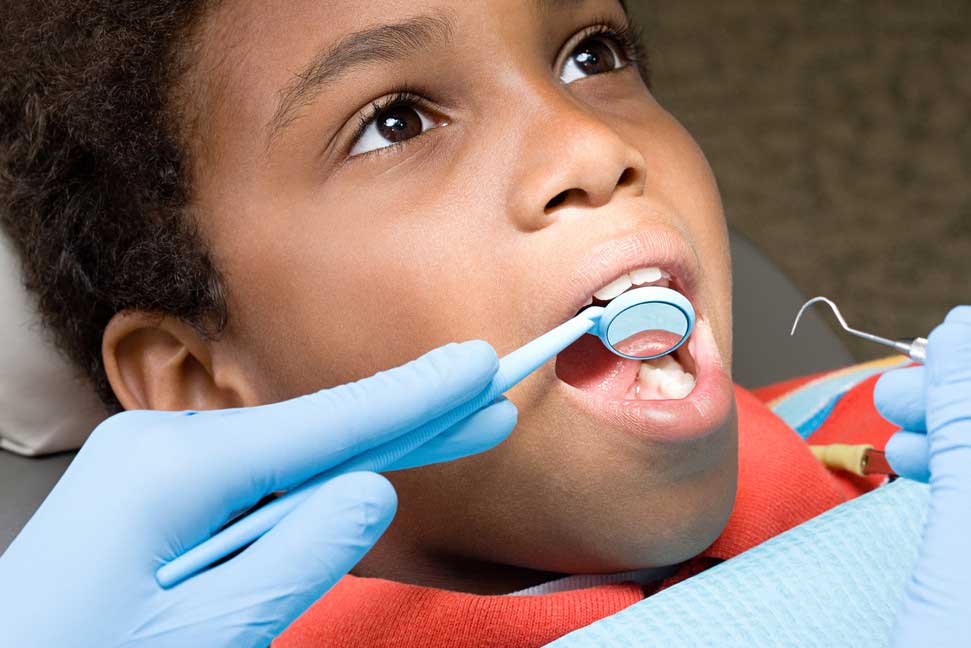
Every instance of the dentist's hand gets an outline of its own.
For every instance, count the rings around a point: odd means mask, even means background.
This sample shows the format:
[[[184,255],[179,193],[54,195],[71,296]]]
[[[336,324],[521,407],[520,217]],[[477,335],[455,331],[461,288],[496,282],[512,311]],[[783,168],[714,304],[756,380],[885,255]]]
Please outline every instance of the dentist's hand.
[[[930,335],[926,365],[890,372],[882,377],[876,387],[875,402],[882,415],[904,429],[888,441],[886,452],[891,465],[899,474],[931,483],[931,500],[918,562],[907,586],[904,600],[897,616],[893,639],[896,646],[966,646],[971,635],[971,510],[971,307],[963,306],[953,310],[942,324]]]
[[[481,392],[499,368],[494,350],[482,341],[442,347],[409,364],[348,385],[273,405],[198,413],[139,411],[118,414],[96,429],[57,486],[0,560],[0,644],[16,646],[265,646],[361,559],[389,525],[396,509],[396,496],[388,481],[375,473],[348,473],[332,479],[244,552],[166,591],[157,584],[154,573],[163,564],[211,536],[238,512],[248,509],[269,493],[292,487],[367,450],[394,440]],[[432,440],[388,468],[400,468],[450,460],[489,449],[509,436],[518,415],[512,403],[502,399]]]

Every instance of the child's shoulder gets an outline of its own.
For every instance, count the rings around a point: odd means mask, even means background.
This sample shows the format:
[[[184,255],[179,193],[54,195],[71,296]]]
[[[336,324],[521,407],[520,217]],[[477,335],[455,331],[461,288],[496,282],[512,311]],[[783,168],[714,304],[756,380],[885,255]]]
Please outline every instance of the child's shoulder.
[[[874,406],[873,395],[874,388],[881,375],[887,371],[913,364],[910,360],[900,355],[887,358],[796,379],[754,390],[753,394],[802,437],[833,472],[834,476],[851,497],[873,489],[885,481],[885,476],[879,474],[855,475],[833,467],[840,464],[822,458],[836,443],[855,447],[857,452],[862,453],[864,445],[881,451],[897,428],[882,417]],[[840,461],[848,462],[847,456],[855,451],[851,449],[839,449]]]
[[[893,356],[840,369],[797,378],[752,390],[753,394],[803,438],[815,442],[823,440],[817,436],[825,432],[830,435],[832,427],[846,427],[849,420],[856,420],[858,428],[862,415],[868,423],[875,417],[880,422],[885,423],[873,406],[873,387],[884,372],[912,364],[910,360],[902,356]],[[833,442],[852,443],[852,440],[834,439],[822,442]],[[868,442],[860,439],[859,443]]]

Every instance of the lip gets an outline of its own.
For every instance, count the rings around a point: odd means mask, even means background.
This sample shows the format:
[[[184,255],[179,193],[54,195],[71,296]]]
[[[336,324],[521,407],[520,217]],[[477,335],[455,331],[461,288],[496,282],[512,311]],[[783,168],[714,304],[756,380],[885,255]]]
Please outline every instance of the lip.
[[[561,380],[556,381],[565,398],[592,417],[603,422],[609,427],[642,439],[664,443],[686,443],[703,439],[717,432],[730,415],[734,400],[734,391],[731,379],[723,364],[709,324],[706,319],[699,319],[692,335],[687,344],[695,366],[697,384],[685,399],[657,400],[621,400],[608,398],[596,392],[581,390]]]
[[[557,302],[565,304],[563,310],[556,310],[548,327],[555,326],[571,318],[587,304],[594,292],[626,273],[643,267],[657,267],[671,274],[673,286],[690,300],[699,316],[704,313],[703,304],[698,303],[697,289],[700,272],[700,263],[693,249],[684,238],[671,229],[662,226],[601,244],[593,248],[582,258],[577,271],[565,284],[567,293]]]

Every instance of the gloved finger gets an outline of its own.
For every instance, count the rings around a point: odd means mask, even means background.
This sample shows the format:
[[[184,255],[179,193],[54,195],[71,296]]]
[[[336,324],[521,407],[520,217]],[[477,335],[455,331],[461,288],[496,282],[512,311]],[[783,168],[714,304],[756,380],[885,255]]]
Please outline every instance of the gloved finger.
[[[893,424],[910,431],[922,432],[926,431],[925,385],[926,377],[926,369],[922,365],[894,370],[884,373],[876,383],[874,391],[874,403],[881,416]]]
[[[971,306],[961,306],[951,310],[942,324],[937,327],[928,338],[928,351],[927,366],[930,371],[929,381],[934,385],[971,382]]]
[[[923,433],[904,431],[899,431],[889,438],[886,445],[885,452],[886,458],[891,467],[898,475],[923,483],[928,483],[930,478],[929,463],[929,441],[927,435]]]
[[[394,516],[397,504],[396,492],[386,478],[373,473],[360,472],[341,475],[322,484],[316,492],[253,544],[236,557],[192,578],[169,591],[181,609],[169,616],[191,624],[194,617],[225,618],[232,624],[238,615],[231,614],[243,607],[261,608],[259,632],[264,633],[261,645],[266,646],[298,616],[323,595],[359,562],[385,531]]]
[[[516,425],[518,418],[518,412],[514,404],[503,397],[497,402],[477,412],[382,470],[382,472],[407,469],[437,463],[450,461],[489,450],[505,440]]]
[[[971,307],[962,307],[951,311],[943,323],[928,337],[927,360],[927,423],[931,473],[930,486],[931,498],[923,533],[921,549],[893,630],[899,639],[894,645],[964,645],[971,627],[967,613],[971,606],[968,585],[971,581],[971,561],[965,560],[971,515],[971,379]]]
[[[441,347],[405,365],[356,382],[275,404],[213,413],[211,417],[198,416],[195,451],[204,458],[214,477],[211,482],[219,491],[222,514],[245,507],[270,492],[289,488],[357,455],[392,440],[470,399],[486,387],[498,368],[498,359],[491,346],[481,340]]]
[[[935,329],[928,338],[927,363],[928,380],[927,393],[927,426],[934,455],[959,447],[971,448],[971,307],[965,306],[953,309],[942,324]]]

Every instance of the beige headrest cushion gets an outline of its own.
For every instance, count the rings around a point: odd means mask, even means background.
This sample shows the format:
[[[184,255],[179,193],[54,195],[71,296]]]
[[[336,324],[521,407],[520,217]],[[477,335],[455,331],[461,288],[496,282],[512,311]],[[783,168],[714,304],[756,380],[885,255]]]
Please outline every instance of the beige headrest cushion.
[[[40,324],[34,301],[24,288],[21,279],[20,266],[11,243],[5,234],[0,233],[0,381],[0,448],[25,455],[37,455],[78,448],[92,431],[105,417],[105,411],[93,389],[56,350]]]

